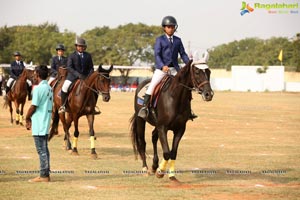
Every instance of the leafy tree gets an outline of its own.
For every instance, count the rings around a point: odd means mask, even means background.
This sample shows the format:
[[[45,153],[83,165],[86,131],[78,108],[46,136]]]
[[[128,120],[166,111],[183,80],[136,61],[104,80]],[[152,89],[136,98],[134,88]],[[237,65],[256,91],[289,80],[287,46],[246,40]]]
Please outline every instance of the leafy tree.
[[[227,44],[223,44],[216,47],[210,51],[210,59],[209,63],[212,67],[217,68],[223,68],[230,69],[232,65],[261,65],[265,66],[272,65],[279,65],[281,64],[278,58],[279,53],[282,48],[283,50],[283,63],[287,68],[291,68],[291,66],[295,66],[297,70],[300,70],[298,66],[300,65],[299,56],[300,47],[299,43],[299,39],[292,42],[286,38],[282,37],[273,37],[266,40],[255,38],[248,38],[238,41],[234,41]]]
[[[155,38],[162,33],[161,27],[157,26],[148,26],[142,23],[136,24],[131,23],[126,25],[118,27],[114,29],[110,29],[105,26],[101,28],[98,27],[88,31],[81,36],[86,39],[89,45],[88,50],[93,56],[94,63],[112,63],[116,65],[120,65],[127,66],[137,65],[141,63],[146,63],[154,66],[154,52],[153,48],[155,42]],[[130,70],[128,69],[119,69],[123,80],[123,83],[126,84]]]

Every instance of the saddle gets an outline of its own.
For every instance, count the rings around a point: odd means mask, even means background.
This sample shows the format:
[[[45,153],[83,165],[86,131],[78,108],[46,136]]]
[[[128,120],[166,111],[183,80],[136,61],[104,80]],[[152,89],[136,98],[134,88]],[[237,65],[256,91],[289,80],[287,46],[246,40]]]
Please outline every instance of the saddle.
[[[80,90],[83,83],[84,82],[80,80],[82,79],[77,79],[77,80],[73,82],[70,86],[68,90],[68,100],[70,100],[71,96],[76,95],[77,97],[80,93]],[[61,95],[61,88],[57,95],[60,97]],[[53,82],[55,82],[54,80]]]
[[[157,84],[154,90],[150,100],[149,107],[155,108],[157,105],[158,100],[160,96],[161,92],[164,89],[168,88],[170,81],[170,79],[173,77],[170,75],[165,75],[162,80]],[[149,82],[142,88],[141,89],[138,94],[137,102],[139,105],[143,105],[144,99],[144,95],[146,91],[150,84],[150,82]]]
[[[56,85],[57,85],[62,81],[64,81],[66,77],[68,72],[67,69],[68,68],[63,67],[59,67],[59,69],[55,79],[50,83],[50,85],[52,88],[52,89],[56,87]]]

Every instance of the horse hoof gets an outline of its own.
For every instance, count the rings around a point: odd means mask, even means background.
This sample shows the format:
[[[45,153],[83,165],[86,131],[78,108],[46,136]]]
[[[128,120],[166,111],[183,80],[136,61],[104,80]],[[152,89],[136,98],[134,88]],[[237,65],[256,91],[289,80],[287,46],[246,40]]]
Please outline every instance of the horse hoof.
[[[158,168],[156,171],[156,173],[155,173],[157,178],[163,178],[165,174],[166,173]]]
[[[71,153],[71,155],[78,156],[79,156],[78,151],[73,149]]]
[[[150,172],[147,167],[143,167],[142,172],[143,176],[148,177],[150,174]]]
[[[98,157],[96,153],[92,153],[94,154],[91,154],[91,158],[93,159],[97,159]]]
[[[175,176],[171,176],[173,177],[169,177],[169,181],[170,180],[172,184],[179,185],[182,183],[177,179],[176,178]]]
[[[79,156],[78,152],[76,152],[72,151],[71,155],[78,156]]]

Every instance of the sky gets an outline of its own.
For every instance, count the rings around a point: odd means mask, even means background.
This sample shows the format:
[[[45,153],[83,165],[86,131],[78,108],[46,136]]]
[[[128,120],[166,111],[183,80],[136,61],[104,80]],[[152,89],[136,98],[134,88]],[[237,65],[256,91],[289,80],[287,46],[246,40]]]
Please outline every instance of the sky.
[[[242,0],[212,0],[208,1],[194,0],[117,0],[20,0],[0,0],[0,27],[4,26],[27,25],[38,25],[46,22],[57,24],[61,32],[65,30],[71,31],[79,35],[88,30],[98,27],[106,26],[113,28],[130,23],[143,23],[149,25],[160,25],[163,17],[169,15],[174,16],[177,20],[179,26],[176,35],[181,38],[187,51],[201,50],[209,49],[222,44],[251,37],[257,37],[263,39],[267,39],[273,37],[283,37],[292,38],[296,33],[300,33],[300,0],[244,0],[254,11],[241,16]],[[268,10],[260,8],[254,8],[255,3],[266,4],[282,3],[289,4],[297,4],[298,8],[290,9],[272,9]],[[269,11],[275,11],[276,13],[269,13]]]

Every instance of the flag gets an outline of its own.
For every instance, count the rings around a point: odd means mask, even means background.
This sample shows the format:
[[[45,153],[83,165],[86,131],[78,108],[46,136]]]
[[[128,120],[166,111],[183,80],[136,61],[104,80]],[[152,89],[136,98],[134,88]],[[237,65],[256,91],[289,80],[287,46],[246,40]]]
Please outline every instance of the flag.
[[[278,56],[278,60],[282,62],[283,58],[283,51],[282,48]]]

